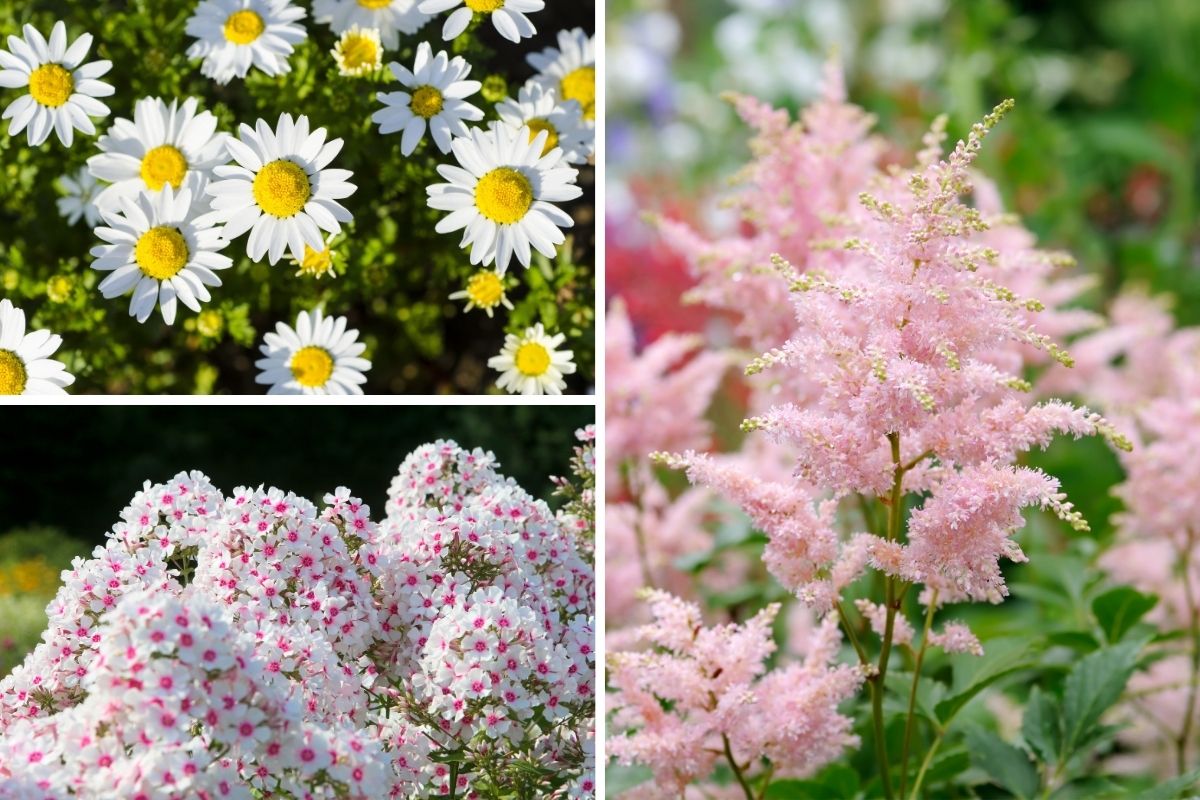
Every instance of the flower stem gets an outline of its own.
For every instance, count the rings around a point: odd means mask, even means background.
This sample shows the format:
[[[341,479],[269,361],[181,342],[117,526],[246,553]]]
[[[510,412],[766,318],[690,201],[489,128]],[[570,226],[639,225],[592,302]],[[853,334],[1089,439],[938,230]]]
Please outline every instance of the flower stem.
[[[732,751],[730,742],[727,735],[723,733],[722,738],[725,756],[730,764],[735,776],[743,791],[747,800],[756,800],[753,792],[746,778],[742,769],[737,763]]]
[[[886,593],[886,622],[876,674],[871,678],[875,689],[872,695],[872,705],[875,736],[885,798],[890,800],[894,797],[884,728],[883,709],[883,695],[895,628],[895,618],[899,608],[894,577],[888,574],[885,581]],[[900,435],[896,431],[887,435],[890,444],[893,464],[893,482],[890,495],[887,537],[889,541],[899,541],[903,519],[903,479],[905,468],[900,456]]]
[[[909,761],[912,735],[915,721],[915,707],[923,660],[927,647],[934,613],[937,606],[938,592],[934,589],[926,614],[921,644],[916,657],[906,720],[901,761],[900,788],[900,796],[904,798],[907,782]]]
[[[927,771],[931,763],[943,740],[945,729],[942,729],[937,732],[936,736],[924,758],[914,783],[910,796],[910,800],[916,800],[919,796],[920,789]]]
[[[1191,579],[1191,559],[1194,542],[1194,534],[1189,530],[1186,551],[1180,558],[1183,570],[1183,581],[1188,611],[1190,617],[1189,626],[1191,645],[1191,672],[1183,725],[1176,742],[1176,764],[1178,773],[1182,775],[1186,772],[1187,751],[1192,735],[1198,690],[1200,690],[1200,610],[1197,606]]]

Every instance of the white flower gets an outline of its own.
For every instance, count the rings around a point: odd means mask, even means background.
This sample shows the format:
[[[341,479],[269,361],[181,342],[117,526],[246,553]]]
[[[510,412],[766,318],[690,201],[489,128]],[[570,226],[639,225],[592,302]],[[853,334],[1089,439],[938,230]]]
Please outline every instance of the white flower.
[[[566,239],[560,228],[573,226],[572,218],[552,203],[573,200],[583,193],[575,183],[578,171],[564,164],[561,150],[555,149],[543,154],[548,131],[531,138],[529,129],[497,124],[488,130],[472,129],[469,137],[456,138],[451,146],[460,166],[438,165],[438,173],[451,182],[427,187],[430,208],[452,212],[437,224],[436,231],[442,234],[464,229],[461,247],[471,246],[471,263],[488,265],[495,261],[498,272],[504,273],[514,253],[521,264],[529,267],[532,247],[547,256],[553,256],[557,245]]]
[[[146,97],[139,100],[134,107],[133,121],[123,118],[116,119],[108,131],[97,140],[97,147],[103,152],[88,159],[88,166],[94,176],[111,183],[99,196],[98,205],[116,210],[119,195],[134,200],[141,191],[158,192],[167,184],[178,191],[188,174],[199,173],[208,177],[215,166],[226,163],[228,159],[224,144],[228,134],[216,132],[218,119],[209,111],[197,113],[198,100],[193,97],[185,99],[181,108],[177,99],[168,106],[161,98]]]
[[[66,372],[63,363],[49,358],[61,345],[61,337],[46,330],[40,330],[25,334],[25,312],[15,308],[8,299],[0,300],[0,395],[43,394],[65,394],[64,387],[74,383],[74,376]]]
[[[321,229],[335,234],[341,230],[340,223],[352,221],[351,213],[336,201],[352,194],[357,188],[346,181],[353,175],[351,171],[326,168],[343,146],[342,138],[325,143],[326,129],[320,128],[310,134],[308,118],[302,115],[293,122],[291,114],[282,114],[274,131],[260,118],[254,130],[242,123],[238,138],[229,138],[225,145],[238,165],[216,167],[215,174],[219,178],[208,186],[212,207],[220,220],[227,224],[225,236],[231,240],[250,230],[247,251],[252,260],[259,261],[267,254],[274,265],[288,249],[296,260],[304,260],[305,244],[315,250],[325,249],[325,241]]]
[[[468,281],[465,289],[450,294],[448,299],[455,300],[464,299],[468,301],[464,310],[468,312],[475,308],[479,308],[485,311],[489,318],[493,316],[494,309],[501,305],[512,311],[514,307],[507,297],[504,282],[503,276],[490,270],[481,270],[472,275]]]
[[[372,73],[381,67],[383,49],[381,44],[379,30],[372,28],[362,28],[356,25],[343,32],[332,53],[341,75],[348,77],[356,77]]]
[[[384,46],[389,49],[398,48],[400,32],[407,35],[414,34],[432,18],[432,14],[423,13],[417,8],[418,0],[314,0],[314,16],[317,22],[329,23],[334,33],[341,34],[354,27],[371,28],[378,30]]]
[[[544,0],[423,0],[418,7],[420,11],[429,14],[436,14],[462,5],[446,19],[443,30],[444,40],[454,39],[466,29],[475,13],[490,15],[493,26],[505,38],[514,42],[534,36],[536,29],[525,14],[542,10],[545,5]]]
[[[260,350],[265,357],[255,362],[262,371],[256,378],[256,383],[271,386],[267,394],[362,394],[361,385],[367,381],[364,372],[370,369],[372,363],[360,357],[367,345],[357,341],[358,330],[346,330],[347,317],[327,318],[318,307],[311,315],[306,310],[299,313],[295,329],[281,322],[277,324],[275,333],[266,333]]]
[[[83,217],[88,227],[94,227],[100,220],[101,214],[96,202],[103,188],[85,165],[73,173],[61,176],[58,182],[66,194],[57,200],[58,211],[72,225],[77,224]]]
[[[526,330],[521,337],[508,333],[504,346],[499,355],[489,359],[488,366],[502,373],[497,382],[498,387],[514,394],[533,395],[549,394],[560,395],[566,386],[563,376],[576,372],[572,351],[554,349],[565,341],[563,333],[552,336],[547,335],[541,322]]]
[[[507,98],[495,107],[500,120],[514,127],[527,126],[533,136],[545,130],[550,134],[545,145],[546,154],[556,146],[563,150],[564,158],[568,163],[585,164],[594,151],[595,130],[584,122],[580,104],[573,100],[564,100],[554,91],[535,81],[531,81],[521,88],[516,99]]]
[[[306,16],[306,10],[287,0],[202,0],[186,24],[186,33],[198,40],[186,51],[189,58],[203,58],[201,73],[223,84],[235,77],[244,78],[252,66],[273,77],[290,71],[288,60],[296,45],[308,37],[305,29],[297,23]]]
[[[594,125],[595,115],[595,48],[594,37],[590,37],[580,27],[569,31],[560,31],[557,36],[558,48],[547,48],[540,52],[527,55],[527,62],[540,72],[536,80],[557,93],[565,100],[576,100],[583,109],[585,120]]]
[[[18,98],[5,109],[2,119],[11,119],[9,135],[14,136],[27,127],[27,141],[32,146],[41,146],[53,129],[64,146],[71,146],[75,128],[87,135],[94,135],[95,128],[89,117],[105,117],[111,112],[108,106],[95,98],[113,95],[113,87],[97,79],[111,70],[112,62],[104,60],[81,64],[94,38],[85,32],[68,47],[65,23],[58,21],[53,27],[49,42],[31,25],[24,25],[24,38],[10,35],[8,39],[9,51],[0,50],[0,87],[12,88],[28,87],[29,93]]]
[[[464,80],[472,68],[461,55],[451,58],[444,50],[433,57],[431,45],[424,41],[418,46],[412,71],[393,61],[389,66],[394,76],[412,92],[379,93],[378,98],[386,106],[372,114],[372,121],[380,123],[380,133],[385,134],[403,130],[401,149],[404,156],[410,155],[424,136],[427,125],[441,153],[450,153],[452,136],[468,136],[468,129],[463,120],[478,121],[484,118],[482,110],[463,100],[479,91],[482,85],[478,80]]]
[[[101,209],[108,227],[98,227],[95,232],[99,238],[108,243],[91,249],[94,270],[112,272],[98,285],[102,295],[109,300],[133,289],[128,312],[144,323],[158,304],[166,324],[174,324],[178,300],[193,311],[200,312],[200,303],[212,299],[205,286],[221,286],[221,280],[214,272],[232,266],[232,259],[218,252],[229,244],[219,227],[213,227],[212,214],[205,214],[204,177],[195,174],[176,192],[169,184],[159,193],[142,192],[135,201],[123,196],[117,199],[118,210]]]

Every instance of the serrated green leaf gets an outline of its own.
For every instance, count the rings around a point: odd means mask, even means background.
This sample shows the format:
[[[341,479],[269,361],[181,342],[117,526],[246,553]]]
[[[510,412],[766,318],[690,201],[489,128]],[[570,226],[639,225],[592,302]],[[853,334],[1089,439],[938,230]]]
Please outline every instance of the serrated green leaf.
[[[1023,716],[1021,733],[1027,745],[1047,764],[1054,764],[1061,749],[1062,733],[1062,725],[1059,710],[1053,697],[1042,692],[1039,687],[1034,686],[1030,693]]]
[[[972,764],[989,775],[996,784],[1007,789],[1020,798],[1031,798],[1038,792],[1040,785],[1038,773],[1028,754],[1023,750],[1002,740],[994,733],[978,726],[972,726],[966,730],[966,743]]]
[[[954,671],[954,681],[949,695],[935,706],[935,712],[943,725],[948,724],[961,708],[985,688],[1000,679],[1031,666],[1033,662],[1027,661],[1028,643],[1011,639],[990,641],[984,657],[958,655],[951,657]]]
[[[1170,780],[1159,783],[1150,788],[1138,790],[1135,794],[1131,792],[1128,797],[1135,797],[1139,800],[1175,800],[1184,792],[1195,788],[1200,781],[1200,769],[1196,769]]]
[[[1062,719],[1063,723],[1063,755],[1070,755],[1098,721],[1101,715],[1116,702],[1135,668],[1142,641],[1133,641],[1100,650],[1082,658],[1069,673],[1064,684]]]
[[[1147,613],[1157,604],[1158,598],[1154,595],[1144,594],[1129,586],[1119,586],[1103,593],[1092,601],[1092,610],[1108,642],[1114,644],[1120,642],[1126,633]]]

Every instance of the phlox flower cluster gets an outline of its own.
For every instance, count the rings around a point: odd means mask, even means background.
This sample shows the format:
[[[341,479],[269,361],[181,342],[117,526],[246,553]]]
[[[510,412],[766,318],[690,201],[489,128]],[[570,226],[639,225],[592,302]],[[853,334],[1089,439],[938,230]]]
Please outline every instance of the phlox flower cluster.
[[[708,777],[719,758],[728,757],[740,772],[754,770],[767,757],[777,776],[808,776],[858,743],[849,718],[838,712],[838,704],[856,693],[864,677],[860,668],[834,664],[841,637],[835,620],[830,618],[813,633],[804,661],[768,671],[766,662],[775,650],[771,627],[779,606],[769,606],[743,625],[704,626],[699,608],[657,590],[647,594],[653,621],[639,629],[640,636],[655,649],[609,654],[608,680],[614,691],[608,702],[612,713],[608,751],[619,763],[648,765],[654,772],[654,797],[679,797],[690,783]]]
[[[281,489],[237,488],[225,495],[199,473],[182,473],[164,485],[145,484],[90,559],[76,558],[48,611],[49,625],[39,646],[0,685],[0,797],[274,797],[418,798],[523,783],[540,797],[593,796],[594,596],[590,566],[580,557],[572,532],[542,503],[499,474],[493,456],[441,442],[418,450],[401,468],[399,483],[419,474],[420,489],[393,494],[386,522],[372,522],[370,509],[343,487],[325,496],[322,508]],[[460,467],[470,474],[457,494],[425,495],[432,462],[447,482]]]
[[[223,282],[216,272],[234,263],[224,252],[245,233],[248,259],[277,264],[286,252],[305,274],[320,277],[333,266],[330,243],[355,217],[341,202],[358,191],[350,171],[333,166],[343,144],[302,115],[239,124],[236,135],[217,130],[217,117],[199,108],[199,99],[144,97],[135,102],[133,120],[118,118],[98,140],[86,174],[62,176],[61,213],[74,223],[84,218],[102,242],[92,250],[93,268],[110,273],[99,287],[105,299],[130,294],[129,314],[144,324],[158,307],[167,326],[174,324],[179,303],[198,314]],[[595,152],[595,42],[581,29],[559,32],[557,46],[526,56],[536,72],[488,118],[471,100],[484,84],[468,78],[473,65],[425,41],[416,42],[412,67],[393,61],[386,66],[404,91],[379,92],[375,120],[382,135],[400,134],[399,155],[410,158],[428,134],[441,157],[451,155],[456,163],[437,166],[445,182],[427,186],[428,207],[448,213],[436,223],[437,233],[462,233],[461,246],[492,278],[467,285],[468,308],[511,307],[504,295],[503,277],[513,259],[529,269],[535,252],[552,260],[575,222],[559,205],[582,196],[576,165],[589,163]],[[59,20],[48,38],[28,24],[0,53],[0,87],[25,90],[4,112],[12,136],[26,129],[30,146],[40,146],[52,131],[69,148],[76,130],[95,135],[93,119],[109,115],[109,107],[97,99],[115,93],[100,77],[112,67],[109,61],[82,63],[94,39],[86,33],[70,43],[65,23]],[[331,55],[344,79],[383,79],[384,49],[397,50],[442,12],[451,10],[442,32],[447,41],[460,36],[474,17],[488,18],[501,35],[515,44],[537,33],[529,15],[544,9],[542,0],[471,1],[453,0],[318,0],[314,19],[342,36]],[[221,85],[257,70],[269,76],[287,75],[295,48],[308,38],[306,8],[290,0],[200,0],[187,20],[188,58],[199,59],[201,73]],[[517,394],[561,393],[575,367],[572,351],[555,349],[566,337],[538,325],[513,330],[490,366],[500,373],[497,388]],[[334,379],[334,351],[312,343],[270,367],[270,392],[313,394],[359,392],[368,366],[340,367],[353,374]],[[509,351],[524,345],[525,359]]]

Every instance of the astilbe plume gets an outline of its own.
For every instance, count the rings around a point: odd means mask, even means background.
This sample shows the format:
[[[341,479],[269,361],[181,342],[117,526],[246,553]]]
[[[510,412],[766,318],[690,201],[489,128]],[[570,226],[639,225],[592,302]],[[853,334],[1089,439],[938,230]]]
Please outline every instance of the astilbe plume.
[[[609,655],[611,730],[607,751],[620,762],[646,764],[654,771],[654,790],[647,796],[678,797],[691,782],[708,777],[718,759],[728,757],[742,774],[769,758],[778,776],[805,776],[840,756],[845,748],[857,744],[850,719],[839,713],[838,704],[858,691],[864,673],[856,667],[834,664],[841,635],[832,618],[814,632],[805,660],[767,672],[766,662],[775,650],[771,628],[779,606],[768,606],[743,625],[704,627],[699,607],[657,590],[646,594],[653,620],[638,631],[655,649]]]
[[[1001,599],[1007,592],[997,562],[1024,557],[1009,535],[1022,524],[1020,510],[1031,505],[1049,509],[1079,529],[1086,526],[1048,474],[1013,464],[1020,452],[1047,444],[1055,433],[1102,434],[1127,445],[1099,415],[1055,400],[1031,406],[1022,395],[1020,348],[1034,346],[1069,364],[1069,357],[1027,321],[1038,302],[1017,296],[998,281],[1005,255],[975,242],[990,227],[981,214],[958,199],[970,189],[969,170],[985,137],[1008,107],[1002,104],[942,161],[928,148],[913,171],[879,175],[859,199],[868,216],[852,238],[842,240],[835,268],[824,270],[811,262],[802,274],[778,256],[775,264],[790,280],[795,329],[788,340],[752,363],[747,372],[782,374],[781,380],[810,383],[805,402],[777,404],[745,423],[748,430],[762,430],[795,452],[797,483],[765,483],[696,453],[665,457],[671,465],[687,469],[693,482],[716,487],[744,506],[771,539],[766,561],[783,584],[822,611],[834,607],[842,589],[868,564],[893,577],[937,591],[940,601]],[[844,538],[833,527],[837,503],[854,495],[881,498],[899,516],[905,494],[925,494],[924,506],[913,512],[904,538],[901,518],[892,519],[886,538],[869,531]],[[1022,251],[1022,261],[1037,261]]]
[[[1112,326],[1082,339],[1077,346],[1087,378],[1074,387],[1111,414],[1126,420],[1137,447],[1119,455],[1126,479],[1113,490],[1125,507],[1112,518],[1119,538],[1099,562],[1116,579],[1160,598],[1149,617],[1164,633],[1183,632],[1187,635],[1166,640],[1151,668],[1133,675],[1125,708],[1128,725],[1118,735],[1126,751],[1113,766],[1134,769],[1152,769],[1165,776],[1179,771],[1200,752],[1197,719],[1200,709],[1200,501],[1195,489],[1200,475],[1200,328],[1176,329],[1164,300],[1129,291],[1116,298],[1110,309]]]
[[[590,566],[578,555],[573,533],[541,502],[498,473],[493,455],[441,442],[421,448],[405,462],[389,496],[389,519],[377,526],[368,507],[342,487],[324,497],[324,509],[280,489],[240,488],[225,496],[200,473],[182,473],[164,485],[145,484],[91,559],[76,558],[51,606],[44,639],[16,670],[0,682],[0,797],[245,798],[256,796],[415,798],[475,790],[523,781],[549,797],[593,795],[594,592]]]
[[[631,462],[643,461],[649,453],[660,450],[705,449],[712,437],[711,425],[704,415],[731,361],[723,354],[702,350],[703,340],[701,336],[666,333],[638,353],[635,331],[622,300],[618,298],[610,304],[606,317],[606,453],[608,464],[607,480],[615,487],[622,484],[621,469],[629,469]]]

